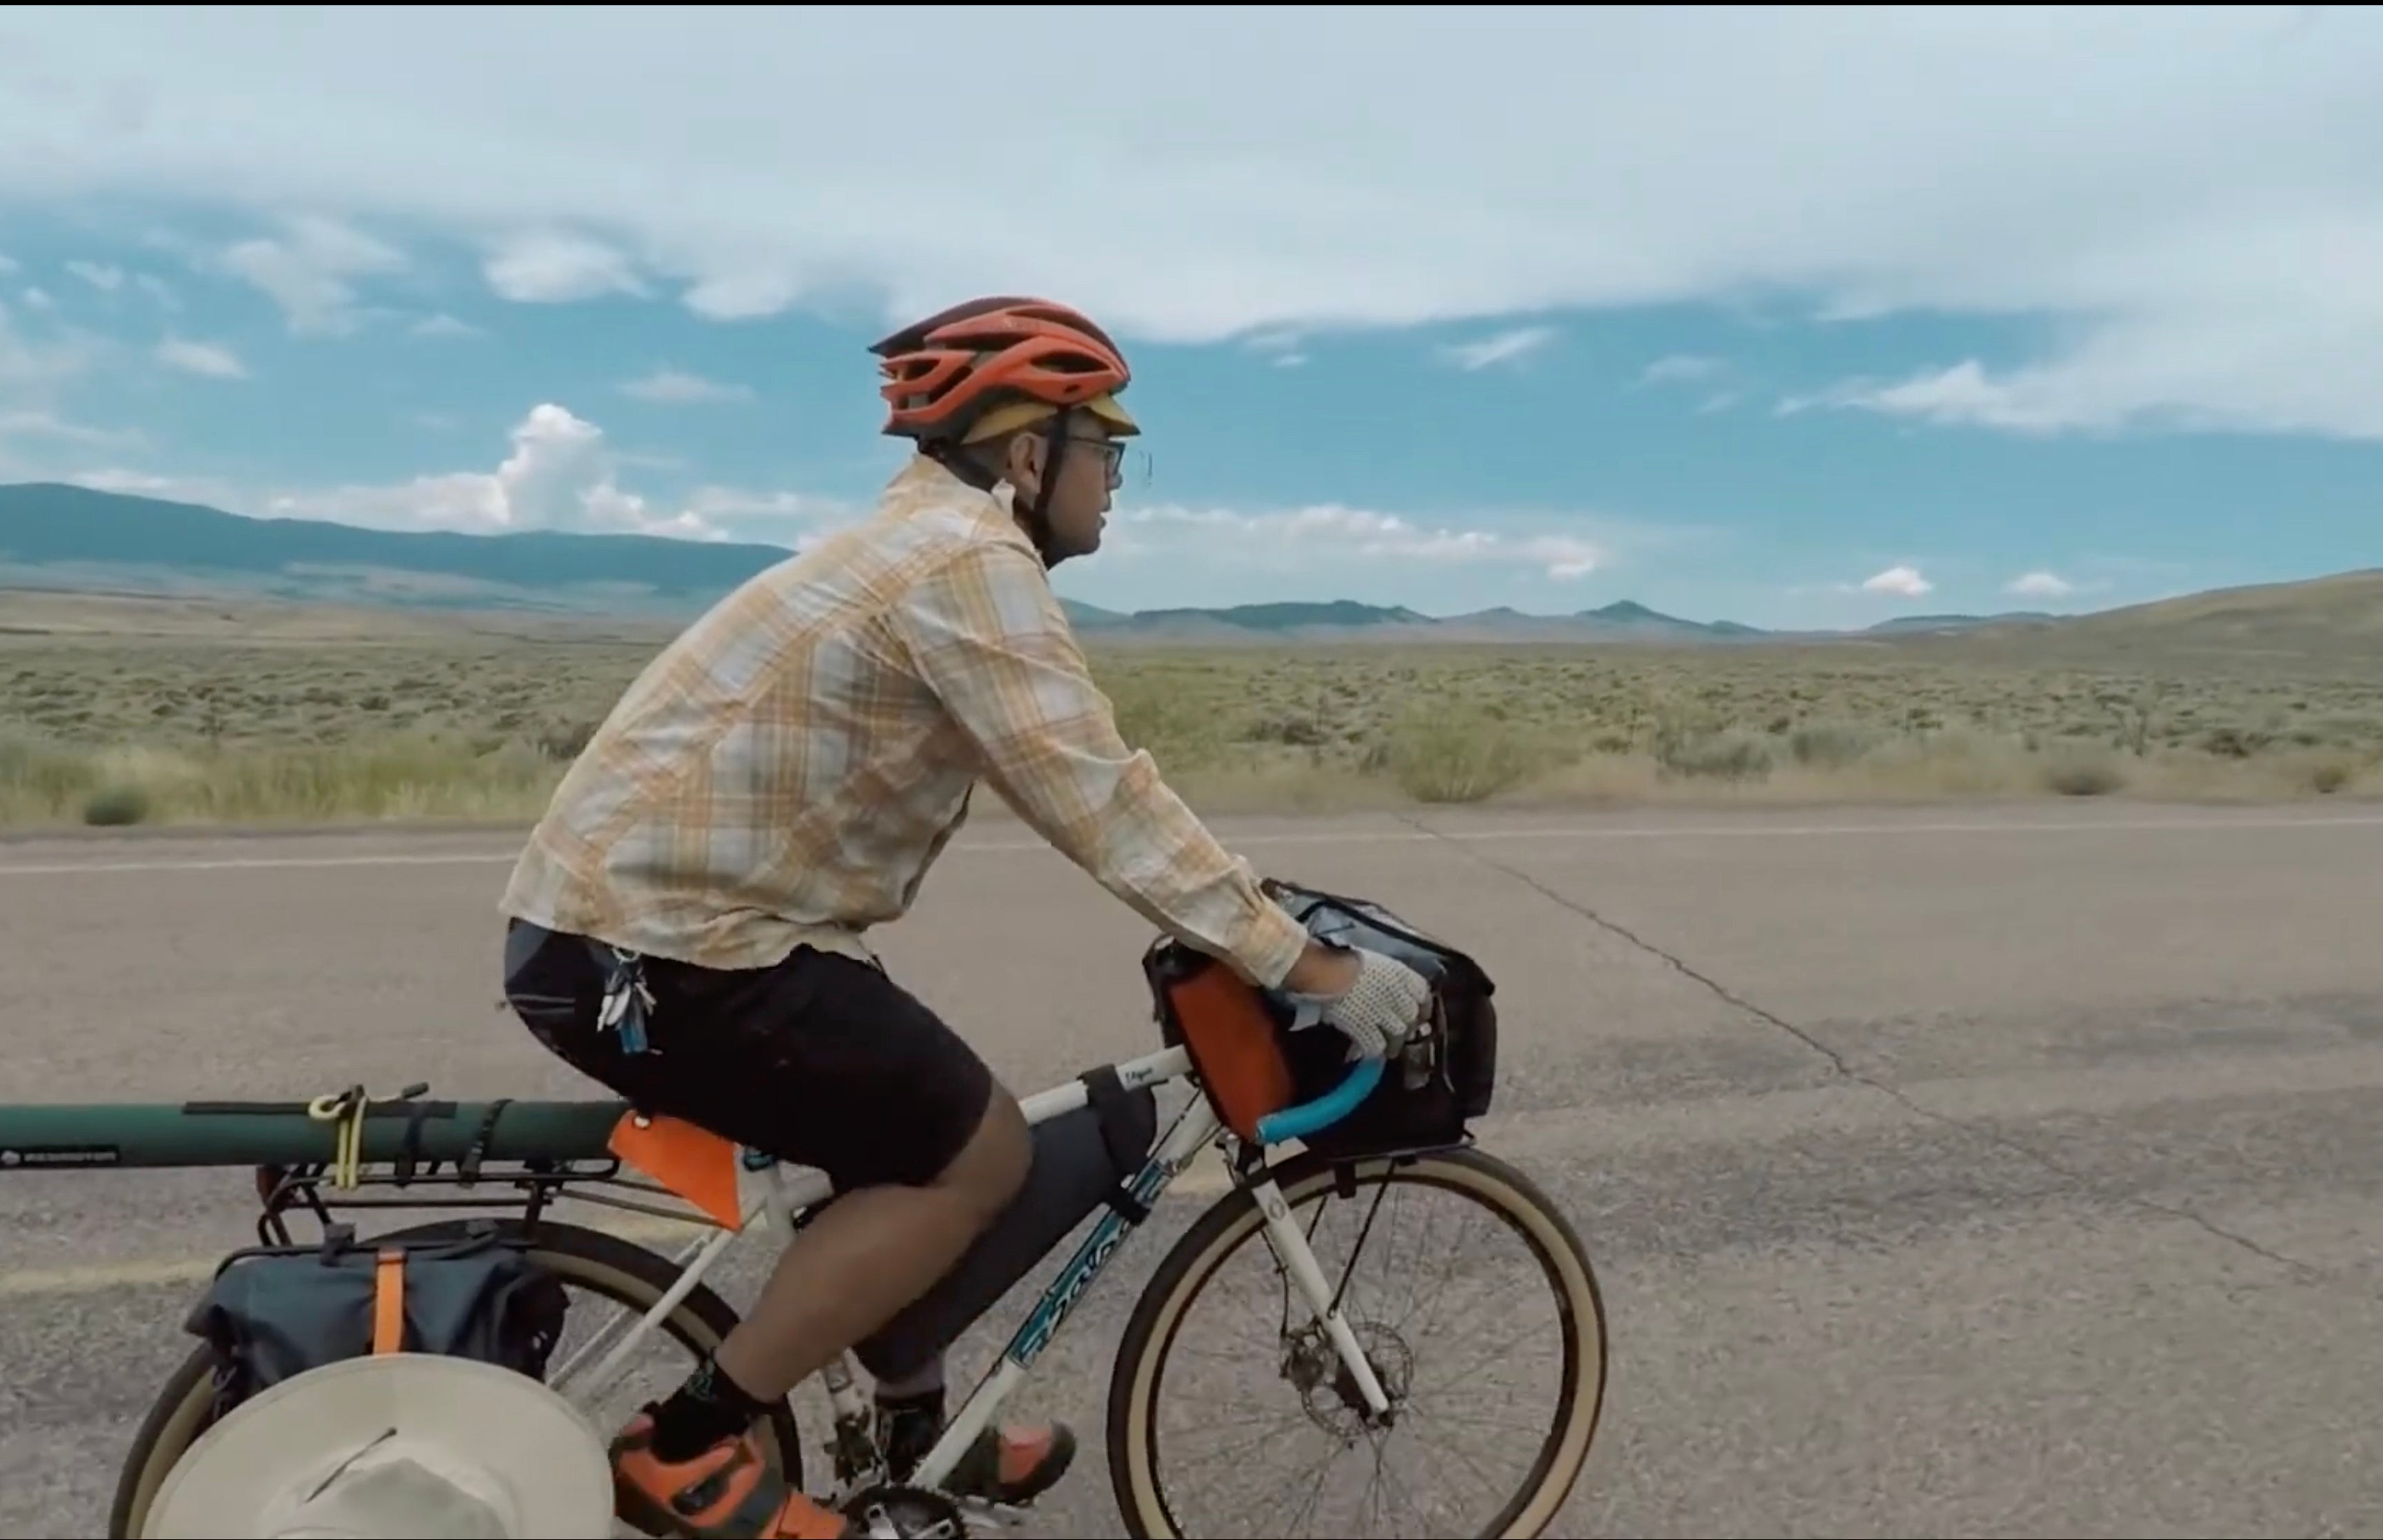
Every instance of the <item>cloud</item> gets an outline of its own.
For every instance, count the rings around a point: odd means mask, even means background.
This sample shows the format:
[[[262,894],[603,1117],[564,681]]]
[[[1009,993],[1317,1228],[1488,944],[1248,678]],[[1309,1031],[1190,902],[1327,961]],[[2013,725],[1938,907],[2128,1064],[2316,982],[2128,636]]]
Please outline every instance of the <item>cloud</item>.
[[[394,485],[350,485],[315,492],[287,493],[270,498],[266,510],[277,515],[333,520],[383,527],[446,529],[482,533],[537,529],[668,535],[694,538],[720,538],[720,531],[695,512],[659,510],[645,498],[618,486],[617,458],[605,444],[602,429],[555,403],[542,403],[533,408],[511,432],[512,451],[493,472],[459,472],[420,476]]]
[[[138,435],[122,436],[73,424],[59,408],[68,388],[113,351],[105,340],[44,317],[30,332],[7,305],[0,302],[0,478],[21,479],[51,475],[56,469],[42,459],[29,459],[19,449],[30,440],[41,445],[137,442]]]
[[[827,533],[862,518],[868,510],[838,499],[788,491],[764,492],[722,486],[705,486],[695,488],[683,501],[682,513],[705,526],[733,538],[781,544],[798,550]]]
[[[38,337],[28,335],[15,321],[6,305],[0,305],[0,405],[45,400],[54,388],[90,371],[109,350],[105,340],[72,328],[53,329]]]
[[[168,336],[156,346],[155,354],[159,361],[178,370],[205,377],[229,379],[247,378],[247,371],[235,352],[224,346]]]
[[[0,195],[15,212],[138,203],[255,218],[296,208],[500,251],[488,279],[524,299],[644,290],[725,318],[811,303],[911,316],[963,294],[1023,287],[1085,304],[1132,339],[1220,340],[1260,326],[1366,327],[1501,319],[1563,307],[1793,302],[1813,315],[1942,314],[2041,319],[2042,352],[1994,365],[1957,353],[1845,399],[1860,408],[2035,432],[2176,425],[2383,437],[2383,13],[2368,7],[1781,7],[1734,14],[1724,33],[1696,8],[1398,6],[1351,37],[1336,7],[1142,7],[1092,36],[1062,7],[941,12],[938,38],[957,58],[998,49],[1044,59],[1072,88],[1031,113],[886,115],[880,84],[911,68],[916,19],[896,9],[755,6],[714,13],[696,31],[664,8],[615,6],[575,15],[566,41],[537,10],[329,8],[295,29],[271,10],[48,6],[13,16],[0,113]]]
[[[580,533],[636,533],[700,540],[743,539],[796,548],[864,511],[831,497],[701,485],[673,502],[657,499],[622,485],[622,469],[649,459],[614,450],[599,426],[550,401],[534,407],[510,432],[510,452],[490,471],[455,471],[420,475],[400,482],[275,490],[240,485],[218,476],[175,474],[114,466],[68,473],[59,477],[96,488],[188,500],[253,515],[326,520],[377,528],[489,534],[537,530]],[[0,412],[0,451],[11,434],[45,435],[89,446],[140,444],[138,433],[88,429],[35,414]]]
[[[400,271],[407,265],[402,252],[341,220],[312,215],[288,219],[281,236],[244,239],[219,253],[219,265],[269,296],[282,310],[291,333],[340,337],[356,329],[354,279]]]
[[[1534,570],[1550,578],[1569,581],[1588,575],[1611,560],[1606,547],[1582,536],[1555,533],[1508,533],[1477,528],[1420,525],[1400,515],[1323,503],[1294,510],[1259,512],[1167,505],[1123,510],[1114,518],[1123,537],[1111,543],[1122,553],[1154,554],[1190,548],[1213,552],[1228,540],[1238,558],[1262,562],[1272,557],[1305,561],[1320,556],[1425,562],[1495,562]]]
[[[1917,373],[1890,385],[1849,381],[1828,395],[1827,403],[1948,425],[1969,425],[2033,436],[2082,433],[2105,436],[2136,429],[2283,433],[2363,439],[2383,438],[2383,283],[2377,283],[2377,320],[2342,328],[2304,296],[2278,296],[2276,303],[2226,317],[2207,316],[2187,331],[2149,317],[2117,321],[2050,361],[1995,371],[1975,359]],[[2373,260],[2383,268],[2383,228],[2371,243]]]
[[[2077,591],[2077,585],[2049,571],[2035,571],[2019,576],[2006,585],[2006,591],[2011,595],[2036,598],[2058,598],[2069,596]]]
[[[5,253],[0,253],[0,277],[20,271],[20,263]]]
[[[1267,356],[1272,365],[1278,368],[1293,368],[1304,366],[1310,360],[1310,355],[1300,347],[1304,336],[1296,328],[1277,327],[1258,330],[1242,339],[1242,345],[1249,350]]]
[[[1933,585],[1914,566],[1897,565],[1881,572],[1863,581],[1859,586],[1863,591],[1910,598],[1920,598],[1932,591]]]
[[[643,377],[620,385],[621,393],[651,403],[697,403],[751,400],[754,394],[748,387],[712,381],[697,375],[670,368],[661,368]]]
[[[481,329],[447,314],[439,313],[416,321],[408,330],[413,336],[426,338],[465,338],[484,335]]]
[[[483,268],[489,286],[501,297],[520,302],[556,303],[586,300],[611,293],[642,294],[645,290],[626,255],[611,245],[564,232],[538,231],[506,238],[488,258]]]
[[[1687,354],[1674,354],[1659,359],[1646,366],[1639,377],[1638,384],[1694,383],[1711,379],[1727,370],[1725,362],[1717,358]]]
[[[126,277],[124,270],[117,266],[80,259],[68,261],[65,265],[68,272],[102,292],[113,292],[121,287]]]
[[[1551,326],[1531,326],[1506,330],[1473,342],[1452,345],[1444,350],[1444,355],[1467,372],[1517,361],[1544,347],[1557,335]]]
[[[139,447],[146,441],[139,430],[101,428],[66,421],[49,411],[23,409],[0,410],[0,437],[38,437],[93,447]]]
[[[70,473],[59,479],[100,490],[157,498],[234,511],[241,511],[245,505],[240,489],[218,476],[160,474],[116,466]]]
[[[402,483],[346,486],[255,498],[223,492],[227,505],[283,516],[327,519],[379,527],[487,533],[542,529],[586,533],[637,533],[709,540],[741,538],[784,544],[856,516],[858,511],[839,500],[784,491],[765,492],[717,486],[699,486],[675,505],[658,502],[620,484],[621,468],[640,459],[611,449],[599,426],[550,401],[533,408],[511,432],[512,452],[491,472],[463,471],[417,476]]]
[[[772,316],[786,309],[803,294],[803,286],[794,276],[766,266],[750,270],[734,270],[700,278],[686,290],[682,298],[688,310],[712,320],[736,320]],[[639,283],[628,291],[645,293],[645,288]]]
[[[1779,404],[1782,414],[1793,414],[1818,407],[1854,408],[1938,424],[1977,425],[2037,436],[2076,429],[2107,431],[2120,426],[2129,413],[2078,388],[2077,377],[2037,369],[2025,378],[1991,379],[1982,364],[1972,360],[1939,371],[1924,372],[1888,386],[1866,380],[1846,381],[1821,392],[1787,398]]]
[[[29,286],[20,293],[20,300],[30,310],[47,311],[55,308],[56,301],[47,291],[37,286]]]

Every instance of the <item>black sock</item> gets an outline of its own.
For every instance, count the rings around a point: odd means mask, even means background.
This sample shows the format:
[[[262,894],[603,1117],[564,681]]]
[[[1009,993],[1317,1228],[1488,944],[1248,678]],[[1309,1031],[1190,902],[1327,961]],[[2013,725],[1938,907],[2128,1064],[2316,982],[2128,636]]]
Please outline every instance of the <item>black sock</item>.
[[[875,1394],[881,1448],[893,1481],[904,1481],[928,1453],[944,1432],[945,1395],[942,1386],[903,1395],[888,1395],[881,1385]]]
[[[654,1411],[653,1454],[665,1462],[685,1460],[744,1431],[768,1409],[768,1403],[750,1395],[709,1356],[677,1390]]]

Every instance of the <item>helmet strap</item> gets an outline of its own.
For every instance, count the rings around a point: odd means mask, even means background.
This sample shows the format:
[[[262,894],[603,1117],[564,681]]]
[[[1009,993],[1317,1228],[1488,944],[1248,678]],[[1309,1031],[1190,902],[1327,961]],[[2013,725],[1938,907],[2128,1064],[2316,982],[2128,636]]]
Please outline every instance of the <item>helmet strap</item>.
[[[1052,415],[1044,433],[1045,464],[1036,494],[1030,503],[1013,503],[1014,515],[1047,570],[1065,559],[1055,552],[1047,513],[1068,438],[1067,431],[1072,409],[1062,409]],[[1002,478],[967,453],[956,439],[921,440],[919,450],[975,490],[990,493]]]
[[[1052,414],[1045,431],[1045,462],[1033,500],[1019,521],[1048,571],[1065,558],[1055,555],[1052,532],[1048,521],[1048,505],[1055,490],[1068,436],[1067,431],[1071,409],[1063,408]]]

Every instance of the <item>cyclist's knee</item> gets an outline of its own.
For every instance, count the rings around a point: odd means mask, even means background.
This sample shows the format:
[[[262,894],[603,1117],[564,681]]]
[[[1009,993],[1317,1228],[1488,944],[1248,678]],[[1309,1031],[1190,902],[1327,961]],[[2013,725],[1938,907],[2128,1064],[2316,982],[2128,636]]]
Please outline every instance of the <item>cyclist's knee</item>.
[[[968,1201],[982,1223],[989,1223],[1015,1198],[1029,1176],[1032,1153],[1031,1131],[1015,1097],[996,1084],[971,1139],[938,1178],[937,1185],[951,1189]]]

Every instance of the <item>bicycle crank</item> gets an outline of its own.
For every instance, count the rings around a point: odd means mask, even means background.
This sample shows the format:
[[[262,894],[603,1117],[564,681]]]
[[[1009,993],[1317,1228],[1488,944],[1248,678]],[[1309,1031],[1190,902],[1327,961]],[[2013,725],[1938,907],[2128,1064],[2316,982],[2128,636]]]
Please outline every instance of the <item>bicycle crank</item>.
[[[959,1508],[945,1495],[923,1488],[890,1484],[867,1488],[844,1505],[845,1515],[861,1522],[863,1534],[874,1540],[967,1540],[968,1533]]]

